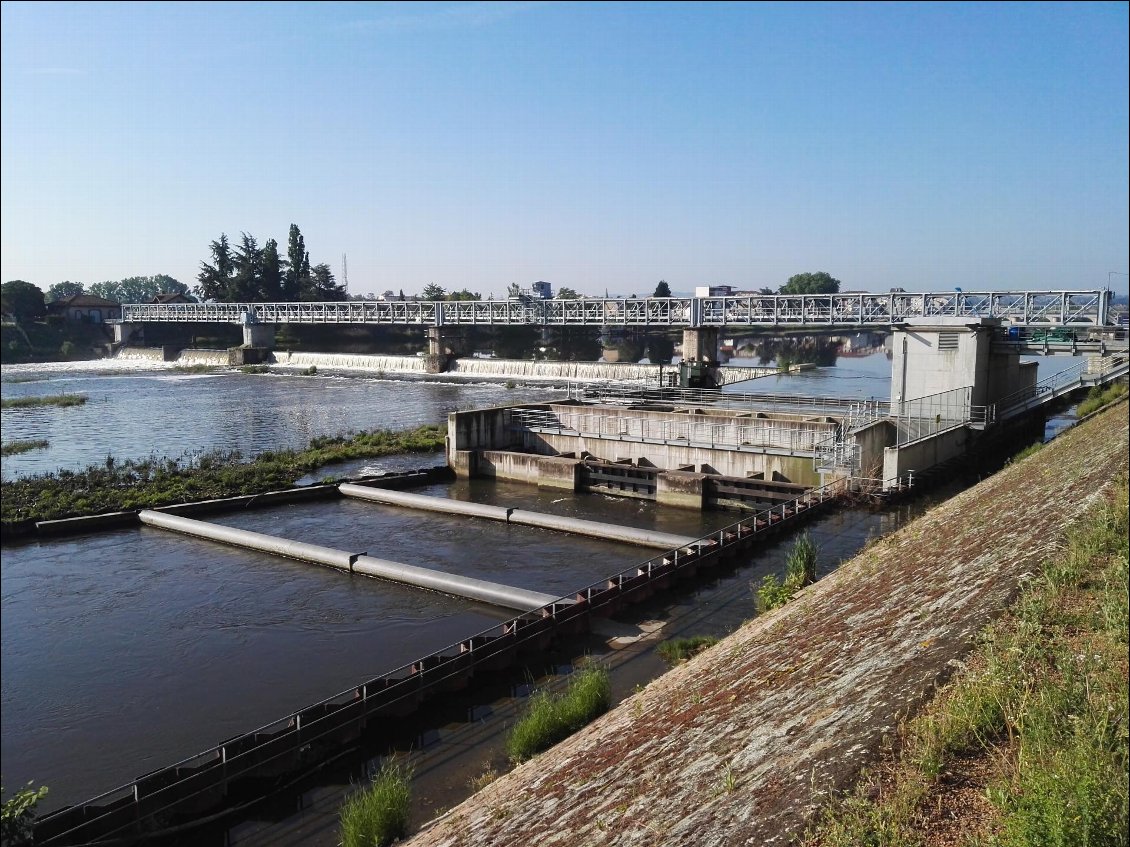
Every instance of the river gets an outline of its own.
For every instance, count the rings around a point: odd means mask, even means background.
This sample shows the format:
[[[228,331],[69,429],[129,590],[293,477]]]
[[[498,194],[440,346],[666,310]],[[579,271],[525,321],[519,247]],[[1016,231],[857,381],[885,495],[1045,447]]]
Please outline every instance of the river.
[[[46,783],[51,790],[42,810],[79,802],[486,628],[508,615],[501,610],[144,528],[4,546],[2,571],[2,699],[0,749],[6,786]],[[79,393],[89,397],[85,406],[3,410],[3,441],[45,437],[48,448],[3,458],[3,479],[152,454],[175,459],[221,448],[250,455],[269,449],[304,446],[313,436],[442,422],[451,410],[564,397],[560,388],[333,375],[293,376],[180,372],[156,363],[103,362],[3,367],[3,397]],[[652,555],[638,548],[547,532],[349,501],[289,506],[216,518],[217,522],[299,539],[562,595]],[[535,509],[696,536],[735,520],[734,514],[660,510],[652,503],[593,495],[549,494],[522,485],[461,482],[429,488],[424,493]],[[762,379],[728,389],[848,397],[889,396],[889,363],[881,354],[793,375]],[[421,467],[442,461],[438,454],[356,462],[351,472]],[[849,556],[869,529],[864,521],[853,528],[835,555]]]

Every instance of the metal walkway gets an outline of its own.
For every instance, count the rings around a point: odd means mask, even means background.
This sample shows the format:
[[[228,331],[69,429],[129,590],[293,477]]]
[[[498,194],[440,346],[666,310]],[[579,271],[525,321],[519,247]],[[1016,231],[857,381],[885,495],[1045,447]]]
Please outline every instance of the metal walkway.
[[[890,327],[913,319],[998,318],[1013,326],[1066,326],[1099,327],[1109,325],[1110,292],[1103,290],[1066,291],[927,292],[916,293],[805,295],[758,295],[693,298],[596,298],[541,300],[518,298],[500,301],[364,301],[308,303],[123,304],[121,323],[178,322],[182,323],[281,324],[350,324],[442,326],[489,325],[819,328],[824,327]]]

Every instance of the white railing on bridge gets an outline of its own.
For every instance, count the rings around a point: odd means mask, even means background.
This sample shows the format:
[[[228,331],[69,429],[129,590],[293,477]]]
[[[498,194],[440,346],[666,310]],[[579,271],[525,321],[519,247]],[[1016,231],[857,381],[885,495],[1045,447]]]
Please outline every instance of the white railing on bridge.
[[[1103,290],[1073,291],[930,292],[916,293],[801,295],[751,295],[696,298],[586,298],[563,300],[510,299],[502,301],[361,301],[314,303],[123,304],[121,323],[168,322],[217,322],[247,324],[325,323],[439,326],[478,325],[732,327],[885,327],[921,318],[998,318],[1013,325],[1057,325],[1102,326],[1108,323],[1110,292]]]

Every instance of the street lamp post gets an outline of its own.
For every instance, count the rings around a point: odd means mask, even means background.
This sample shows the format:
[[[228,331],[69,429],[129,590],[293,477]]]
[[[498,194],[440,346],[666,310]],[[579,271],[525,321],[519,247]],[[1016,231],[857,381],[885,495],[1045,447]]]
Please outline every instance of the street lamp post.
[[[1111,288],[1111,278],[1113,275],[1130,276],[1130,274],[1124,272],[1110,271],[1108,274],[1108,290],[1112,289]]]

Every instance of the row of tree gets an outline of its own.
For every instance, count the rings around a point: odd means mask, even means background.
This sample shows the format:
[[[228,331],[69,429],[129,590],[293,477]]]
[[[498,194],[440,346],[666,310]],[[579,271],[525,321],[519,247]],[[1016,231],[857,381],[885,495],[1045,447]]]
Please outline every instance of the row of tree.
[[[340,301],[348,298],[345,287],[338,285],[328,264],[322,263],[312,266],[299,226],[290,224],[286,257],[280,255],[278,242],[271,237],[261,247],[255,237],[242,232],[240,242],[233,247],[224,233],[209,245],[212,262],[202,262],[195,293],[201,300],[223,302],[281,302]]]
[[[2,284],[3,304],[3,313],[20,320],[38,319],[46,315],[46,304],[74,296],[87,294],[122,303],[142,303],[151,301],[158,294],[187,294],[189,287],[167,275],[132,277],[117,281],[109,281],[92,284],[88,287],[79,282],[65,281],[50,286],[45,294],[38,286],[23,280],[12,280]]]

